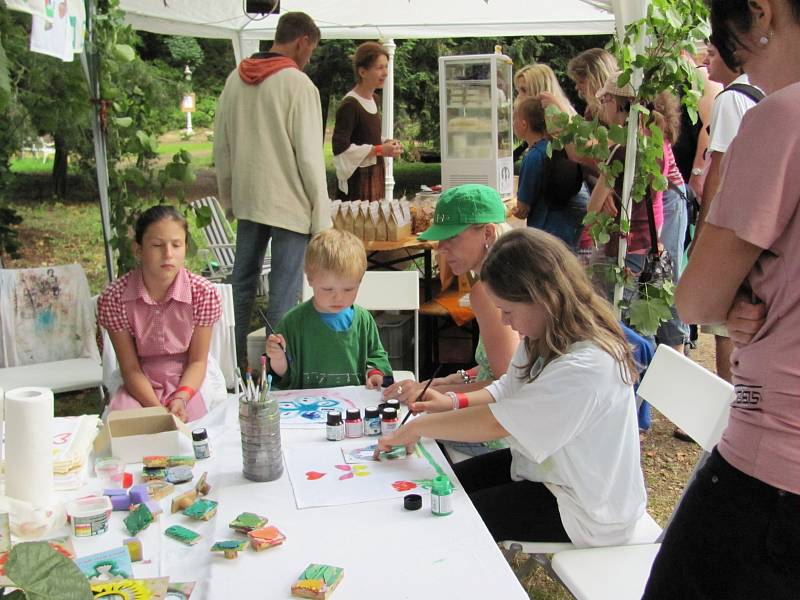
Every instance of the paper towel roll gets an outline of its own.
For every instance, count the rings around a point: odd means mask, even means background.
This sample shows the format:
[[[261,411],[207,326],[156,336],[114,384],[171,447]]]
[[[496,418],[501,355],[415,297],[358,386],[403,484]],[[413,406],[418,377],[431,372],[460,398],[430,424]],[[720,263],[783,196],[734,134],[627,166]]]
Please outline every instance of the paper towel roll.
[[[5,492],[7,496],[30,503],[36,506],[49,506],[53,500],[53,475],[52,444],[54,413],[54,400],[52,391],[48,388],[30,387],[23,387],[7,391],[5,397]]]

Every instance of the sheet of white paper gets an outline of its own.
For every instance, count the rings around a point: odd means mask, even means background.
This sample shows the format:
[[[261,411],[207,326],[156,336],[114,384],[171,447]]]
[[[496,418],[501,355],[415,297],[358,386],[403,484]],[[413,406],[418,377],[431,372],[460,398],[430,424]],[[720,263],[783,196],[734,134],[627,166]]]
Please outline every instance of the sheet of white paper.
[[[431,481],[437,474],[436,470],[424,456],[414,454],[405,460],[388,460],[363,464],[348,464],[343,461],[342,444],[330,442],[315,444],[288,445],[284,447],[286,469],[290,479],[298,509],[348,504],[396,498],[400,498],[409,493],[426,493]],[[344,447],[355,448],[360,445],[349,442]]]
[[[362,414],[367,406],[377,406],[382,401],[379,391],[353,386],[336,388],[307,390],[290,390],[273,393],[278,398],[281,415],[281,428],[312,428],[325,427],[328,412],[332,410],[340,410],[343,421],[347,409],[359,408]]]
[[[56,9],[51,21],[33,14],[30,44],[30,50],[58,58],[65,62],[72,62],[74,53],[73,44],[73,38],[76,34],[75,28],[71,26],[67,9],[67,4],[66,0],[62,0],[56,3]]]
[[[405,448],[401,447],[396,448],[390,453],[383,452],[379,460],[374,457],[374,453],[377,447],[377,442],[362,441],[362,442],[341,447],[342,456],[346,464],[368,464],[376,462],[380,460],[404,460],[409,458]],[[414,455],[419,456],[418,452]]]

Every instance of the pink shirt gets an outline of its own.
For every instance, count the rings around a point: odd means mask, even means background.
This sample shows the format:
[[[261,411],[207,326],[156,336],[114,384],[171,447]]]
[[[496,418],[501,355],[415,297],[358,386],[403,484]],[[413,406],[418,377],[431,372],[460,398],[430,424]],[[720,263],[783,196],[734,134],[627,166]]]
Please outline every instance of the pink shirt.
[[[766,322],[749,345],[735,351],[731,357],[736,396],[728,426],[719,445],[720,454],[736,468],[771,485],[800,494],[800,214],[800,122],[797,117],[797,108],[800,104],[800,86],[799,82],[772,94],[744,115],[738,135],[724,157],[722,185],[709,212],[708,222],[732,230],[739,238],[764,249],[745,281],[767,308]]]
[[[98,323],[109,331],[127,331],[133,337],[142,370],[147,377],[160,401],[165,403],[178,386],[188,359],[188,350],[195,327],[213,325],[221,316],[221,307],[218,295],[212,284],[205,279],[184,269],[179,272],[162,302],[154,302],[145,287],[140,269],[132,271],[110,284],[98,299]],[[121,387],[111,401],[110,410],[136,408],[140,404]],[[193,420],[205,414],[206,408],[201,395],[198,391],[187,404],[187,419]]]

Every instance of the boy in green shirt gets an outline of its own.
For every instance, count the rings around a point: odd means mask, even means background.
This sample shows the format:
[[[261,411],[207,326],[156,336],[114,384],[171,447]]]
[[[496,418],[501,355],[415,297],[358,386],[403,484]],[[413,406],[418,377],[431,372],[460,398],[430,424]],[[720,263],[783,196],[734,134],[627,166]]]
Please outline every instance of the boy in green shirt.
[[[386,352],[381,344],[376,323],[368,311],[353,304],[367,266],[366,255],[362,241],[350,232],[328,228],[312,238],[305,252],[305,274],[314,293],[312,298],[289,311],[278,324],[275,334],[268,336],[266,348],[271,370],[276,376],[276,385],[282,389],[304,389],[366,384],[369,389],[380,388],[384,375],[391,375],[391,369]]]

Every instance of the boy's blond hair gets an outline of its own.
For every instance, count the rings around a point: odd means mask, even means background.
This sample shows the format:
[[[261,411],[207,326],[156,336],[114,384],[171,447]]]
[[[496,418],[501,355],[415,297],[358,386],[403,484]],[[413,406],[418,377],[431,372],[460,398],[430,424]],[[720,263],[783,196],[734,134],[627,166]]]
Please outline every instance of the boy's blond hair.
[[[326,271],[343,278],[362,279],[367,267],[366,253],[362,240],[350,232],[337,229],[327,229],[316,234],[309,243],[305,252],[305,273],[309,278],[322,271]]]

